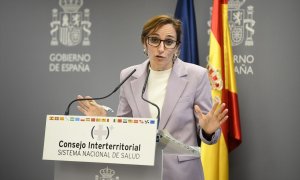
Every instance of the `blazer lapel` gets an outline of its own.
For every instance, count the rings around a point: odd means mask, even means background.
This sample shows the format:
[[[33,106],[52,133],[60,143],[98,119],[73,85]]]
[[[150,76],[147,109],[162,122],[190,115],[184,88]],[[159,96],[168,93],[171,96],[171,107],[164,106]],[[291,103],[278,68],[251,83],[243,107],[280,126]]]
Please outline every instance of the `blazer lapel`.
[[[168,83],[166,94],[164,102],[162,109],[161,120],[159,127],[161,129],[165,128],[166,125],[169,120],[170,116],[172,113],[187,84],[187,80],[183,77],[187,75],[187,72],[182,63],[179,59],[177,59],[174,64],[173,69],[171,73],[169,78]]]
[[[136,79],[132,81],[131,82],[131,87],[135,102],[140,115],[140,117],[144,117],[149,118],[151,117],[149,108],[149,104],[146,102],[141,98],[142,92],[142,91],[147,74],[147,69],[149,61],[146,61],[137,67],[137,71],[134,76]],[[147,90],[144,94],[144,97],[147,97]]]

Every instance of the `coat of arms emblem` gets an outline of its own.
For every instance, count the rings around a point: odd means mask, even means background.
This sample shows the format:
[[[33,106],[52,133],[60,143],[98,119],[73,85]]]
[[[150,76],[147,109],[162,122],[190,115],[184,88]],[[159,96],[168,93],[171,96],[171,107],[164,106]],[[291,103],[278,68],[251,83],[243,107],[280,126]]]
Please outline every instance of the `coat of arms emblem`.
[[[120,180],[119,176],[116,176],[114,179],[113,175],[114,177],[116,173],[114,170],[107,167],[107,168],[102,169],[101,168],[99,172],[101,176],[99,178],[99,175],[97,175],[95,176],[95,180]]]
[[[60,12],[56,9],[52,9],[52,22],[50,23],[51,29],[50,33],[51,35],[51,46],[56,46],[60,44],[67,46],[75,46],[81,43],[84,46],[89,46],[90,42],[89,37],[91,33],[90,29],[91,23],[89,20],[90,13],[89,9],[84,9],[84,12],[79,11],[83,4],[83,0],[59,0],[59,6],[64,10]]]
[[[253,18],[254,11],[254,7],[252,6],[247,6],[247,10],[240,8],[245,4],[246,0],[229,0],[228,3],[228,18],[230,30],[231,38],[231,42],[232,46],[237,46],[243,43],[243,41],[245,46],[252,46],[254,45],[253,36],[255,32],[254,28],[255,22]],[[210,25],[211,21],[208,21],[209,28],[210,30]],[[212,13],[212,9],[211,7],[211,12],[209,13]],[[208,34],[211,32],[208,30]]]
[[[241,9],[241,6],[247,1],[245,0],[230,0],[228,3],[228,14],[229,24],[231,35],[231,40],[232,46],[236,46],[244,42],[244,38],[246,34],[245,45],[248,46],[253,46],[253,39],[252,37],[254,33],[253,25],[254,27],[255,22],[253,19],[253,14],[254,10],[253,6],[248,6],[246,12],[245,9]]]

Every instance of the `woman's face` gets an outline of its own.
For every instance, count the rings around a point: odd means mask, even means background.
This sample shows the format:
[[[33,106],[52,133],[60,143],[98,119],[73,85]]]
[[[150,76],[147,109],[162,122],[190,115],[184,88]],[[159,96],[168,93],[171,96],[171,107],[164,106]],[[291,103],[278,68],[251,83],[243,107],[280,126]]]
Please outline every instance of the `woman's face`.
[[[156,31],[147,36],[146,43],[144,44],[144,48],[145,48],[148,54],[150,60],[150,64],[152,69],[157,71],[166,70],[171,68],[173,64],[173,58],[175,54],[178,50],[178,47],[176,41],[179,41],[175,38],[177,37],[176,32],[172,24],[167,24],[165,25],[164,25]]]

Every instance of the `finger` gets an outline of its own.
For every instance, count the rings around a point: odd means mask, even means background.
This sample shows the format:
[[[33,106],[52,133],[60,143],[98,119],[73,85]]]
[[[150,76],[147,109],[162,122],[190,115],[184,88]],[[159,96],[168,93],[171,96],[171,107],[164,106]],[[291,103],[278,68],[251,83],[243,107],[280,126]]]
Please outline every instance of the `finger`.
[[[94,99],[90,96],[85,96],[85,99],[92,99],[90,100]]]
[[[88,108],[86,103],[84,103],[86,102],[79,99],[84,99],[84,97],[80,95],[78,95],[77,98],[78,99],[81,101],[78,101],[79,106],[81,106],[81,108],[85,108],[83,109]]]
[[[202,119],[203,115],[203,114],[200,107],[198,105],[194,105],[194,109],[195,113],[200,117],[197,117]]]
[[[91,106],[90,101],[93,101],[91,100],[82,100],[84,101],[80,101],[83,106],[84,107],[90,108],[89,107]],[[85,96],[84,99],[91,99],[91,97],[89,96]]]
[[[90,101],[90,103],[92,106],[101,107],[103,107],[95,101],[93,100],[94,101]]]
[[[219,101],[215,101],[212,108],[211,112],[214,113],[216,110],[219,104],[220,104]]]
[[[88,106],[86,102],[84,101],[78,101],[78,105],[82,107],[80,108],[87,109],[88,109]]]
[[[81,106],[77,106],[77,109],[82,113],[86,115],[87,111],[83,108]]]
[[[223,111],[220,115],[219,113],[218,119],[219,117],[220,121],[227,115],[228,111],[228,109],[227,109],[223,110]]]
[[[225,117],[221,119],[220,124],[220,126],[225,122],[228,120],[229,116],[225,116]]]
[[[77,94],[77,99],[82,99],[83,97],[84,96],[78,95]]]
[[[89,102],[87,103],[94,105],[96,105],[97,104],[95,100],[93,100],[93,99],[91,96],[87,96],[84,98],[88,99],[92,99],[87,101]]]
[[[226,104],[224,103],[222,103],[219,108],[217,112],[217,114],[221,114],[223,111],[224,113],[224,111]]]

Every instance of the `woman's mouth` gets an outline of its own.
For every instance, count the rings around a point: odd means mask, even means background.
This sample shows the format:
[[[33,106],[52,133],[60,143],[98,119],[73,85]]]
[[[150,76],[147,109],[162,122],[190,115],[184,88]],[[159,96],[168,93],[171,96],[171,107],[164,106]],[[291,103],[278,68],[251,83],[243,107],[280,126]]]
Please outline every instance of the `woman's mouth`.
[[[163,59],[165,57],[157,55],[156,58],[161,59]]]

